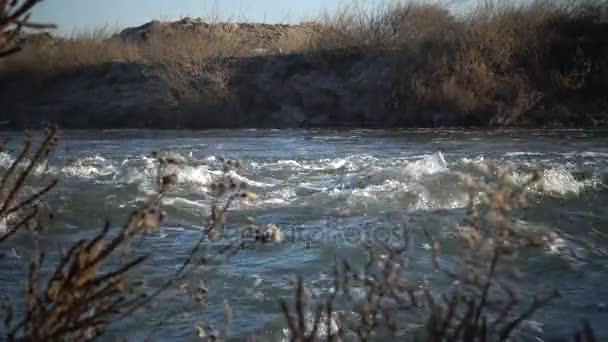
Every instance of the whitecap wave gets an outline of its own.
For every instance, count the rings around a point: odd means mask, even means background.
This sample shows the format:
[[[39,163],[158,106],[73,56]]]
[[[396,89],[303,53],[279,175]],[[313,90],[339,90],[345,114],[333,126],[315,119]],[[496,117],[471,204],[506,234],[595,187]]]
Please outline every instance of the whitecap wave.
[[[537,152],[531,152],[517,151],[515,152],[508,152],[504,154],[504,156],[509,157],[530,156],[540,156],[544,154]]]
[[[156,186],[158,168],[155,158],[144,156],[140,156],[135,158],[128,158],[124,160],[119,168],[113,168],[114,180],[120,183],[135,184],[139,184],[141,190],[147,193],[153,191]],[[164,173],[177,175],[177,183],[179,187],[198,192],[205,192],[209,191],[208,186],[218,181],[224,174],[224,172],[205,164],[187,164],[183,165],[168,165]],[[262,187],[269,187],[273,184],[255,181],[244,176],[234,171],[231,171],[226,175],[238,184],[246,184],[247,186]]]
[[[431,155],[426,156],[421,159],[411,162],[410,162],[405,165],[404,172],[409,176],[415,179],[420,178],[424,176],[431,175],[448,171],[448,164],[445,159],[444,154],[440,151]]]
[[[253,162],[249,165],[255,169],[276,171],[288,169],[292,171],[334,171],[339,170],[352,171],[356,171],[371,165],[379,160],[369,155],[351,155],[344,157],[315,159],[311,160],[297,160],[287,159],[265,162]]]
[[[543,162],[535,160],[528,160],[524,162],[517,162],[510,160],[487,160],[481,157],[476,159],[470,158],[462,158],[461,161],[465,167],[464,173],[478,173],[485,177],[494,177],[498,174],[505,173],[509,176],[511,182],[517,186],[522,186],[532,178],[535,172],[539,172],[541,177],[538,183],[533,186],[532,190],[545,195],[561,197],[566,196],[576,196],[583,192],[586,188],[595,186],[599,181],[600,175],[596,174],[592,171],[585,170],[584,177],[576,177],[581,174],[580,165],[568,164],[563,164],[552,162]]]
[[[8,168],[14,161],[15,160],[9,152],[3,151],[5,152],[0,152],[0,167],[4,168]]]
[[[562,195],[567,195],[571,194],[576,195],[580,194],[584,190],[585,184],[575,179],[572,173],[562,167],[548,169],[543,171],[542,179],[541,183],[542,191],[547,194]]]
[[[285,187],[269,192],[262,197],[259,201],[259,205],[264,206],[281,206],[286,205],[294,201],[297,197],[296,190],[292,187]]]
[[[99,156],[92,157],[89,157],[78,159],[68,165],[61,168],[61,172],[66,176],[71,177],[92,178],[99,177],[104,177],[114,175],[117,171],[115,167],[103,157]]]
[[[180,197],[169,197],[163,199],[163,205],[177,207],[177,208],[182,207],[194,208],[201,209],[206,209],[210,207],[207,204],[200,200],[191,200],[186,198]]]

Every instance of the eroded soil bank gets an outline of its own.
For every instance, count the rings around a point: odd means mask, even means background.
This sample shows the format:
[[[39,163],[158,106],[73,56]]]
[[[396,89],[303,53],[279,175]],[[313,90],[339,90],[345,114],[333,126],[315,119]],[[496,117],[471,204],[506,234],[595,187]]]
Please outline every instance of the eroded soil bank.
[[[525,12],[508,14],[536,25],[533,31],[516,31],[524,24],[503,14],[502,22],[494,17],[489,22],[457,19],[436,9],[434,26],[404,33],[402,26],[391,27],[372,41],[350,28],[310,23],[298,25],[240,24],[210,24],[192,18],[170,23],[152,22],[136,28],[129,28],[109,38],[61,38],[45,35],[32,36],[24,52],[0,64],[0,120],[5,128],[35,127],[53,123],[65,128],[180,128],[193,129],[259,127],[289,128],[298,127],[426,127],[449,126],[599,126],[608,123],[608,67],[605,57],[608,53],[607,23],[599,19],[564,18],[559,22],[530,18]]]

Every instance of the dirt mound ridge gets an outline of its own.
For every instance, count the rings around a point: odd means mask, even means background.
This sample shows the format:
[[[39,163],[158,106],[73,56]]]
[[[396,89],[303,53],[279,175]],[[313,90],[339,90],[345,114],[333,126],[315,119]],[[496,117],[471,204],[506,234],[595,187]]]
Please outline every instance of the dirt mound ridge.
[[[210,36],[219,34],[232,36],[231,38],[238,40],[240,44],[257,48],[268,48],[273,47],[280,38],[286,34],[296,31],[308,31],[313,30],[320,24],[312,23],[304,23],[295,25],[281,24],[249,23],[235,23],[227,22],[209,23],[199,18],[185,18],[178,21],[172,22],[151,21],[143,25],[124,29],[116,36],[125,41],[134,42],[142,42],[150,39],[157,35],[166,35],[170,36],[177,35],[192,37],[192,36],[204,39]]]

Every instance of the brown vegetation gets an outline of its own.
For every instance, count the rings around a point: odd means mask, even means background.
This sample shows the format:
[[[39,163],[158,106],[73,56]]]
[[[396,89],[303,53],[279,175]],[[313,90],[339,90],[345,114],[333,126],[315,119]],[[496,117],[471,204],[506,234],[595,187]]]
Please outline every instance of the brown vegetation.
[[[22,54],[7,62],[11,68],[21,68],[40,67],[40,71],[57,72],[113,62],[136,62],[150,64],[170,65],[175,67],[200,65],[205,62],[220,58],[242,57],[256,55],[265,51],[278,52],[275,48],[275,42],[290,31],[305,30],[307,25],[298,26],[258,24],[218,23],[209,24],[199,19],[186,18],[176,22],[162,23],[155,20],[140,27],[128,28],[118,34],[107,28],[101,28],[88,32],[83,32],[67,38],[57,38],[50,36],[46,39],[28,39]]]
[[[593,106],[598,100],[604,106],[607,98],[599,93],[606,85],[608,67],[604,57],[608,54],[607,19],[608,3],[601,1],[536,1],[523,3],[483,1],[463,15],[454,15],[444,6],[431,3],[393,3],[370,12],[354,7],[325,18],[315,36],[304,46],[295,45],[296,50],[303,52],[322,49],[363,49],[372,53],[387,53],[394,58],[393,70],[396,80],[396,105],[399,113],[411,115],[404,120],[413,125],[422,122],[410,112],[422,115],[429,112],[447,112],[461,117],[455,122],[474,124],[510,125],[525,122],[525,118],[552,121],[552,106],[565,106],[577,112],[571,105]],[[586,117],[595,109],[585,108],[580,119],[584,123],[593,118]],[[535,112],[543,115],[539,119],[532,116]],[[302,38],[293,38],[296,45]]]

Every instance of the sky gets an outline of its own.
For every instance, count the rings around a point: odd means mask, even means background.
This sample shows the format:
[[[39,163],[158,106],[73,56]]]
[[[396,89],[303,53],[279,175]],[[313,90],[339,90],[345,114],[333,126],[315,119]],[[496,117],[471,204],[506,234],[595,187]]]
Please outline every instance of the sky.
[[[292,23],[312,18],[324,10],[333,11],[346,1],[344,0],[45,0],[32,11],[32,21],[58,24],[57,34],[68,35],[73,33],[93,30],[102,27],[112,30],[132,26],[139,26],[154,19],[165,20],[176,20],[182,17],[188,17],[208,19],[218,16],[222,19],[229,19],[233,21],[247,21],[277,23]]]

